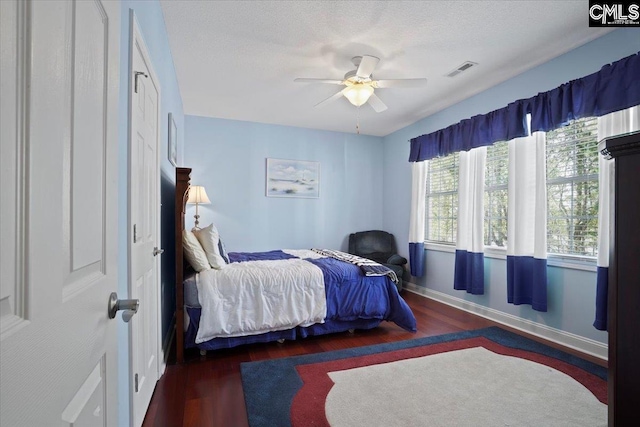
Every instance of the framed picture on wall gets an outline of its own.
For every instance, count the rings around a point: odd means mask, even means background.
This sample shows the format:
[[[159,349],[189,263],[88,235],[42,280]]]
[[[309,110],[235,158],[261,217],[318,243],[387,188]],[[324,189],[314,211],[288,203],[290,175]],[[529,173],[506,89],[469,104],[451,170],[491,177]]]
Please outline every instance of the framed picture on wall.
[[[168,133],[168,156],[169,160],[174,166],[178,166],[178,154],[177,127],[173,117],[172,113],[169,113],[169,118],[168,122],[169,126]]]
[[[282,159],[266,158],[266,197],[273,197],[302,198],[319,198],[320,180],[320,163],[312,161],[290,160]]]

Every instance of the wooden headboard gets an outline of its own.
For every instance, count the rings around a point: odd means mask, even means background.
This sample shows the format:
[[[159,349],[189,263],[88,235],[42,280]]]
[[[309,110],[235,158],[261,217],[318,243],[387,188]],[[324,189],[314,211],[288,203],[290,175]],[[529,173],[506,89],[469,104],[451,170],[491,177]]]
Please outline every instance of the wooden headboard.
[[[191,168],[185,168],[177,167],[176,172],[175,201],[175,241],[176,249],[175,254],[176,282],[176,361],[180,364],[184,362],[184,290],[183,286],[184,274],[183,239],[182,235],[185,228],[185,217],[186,205],[190,183],[190,178]]]

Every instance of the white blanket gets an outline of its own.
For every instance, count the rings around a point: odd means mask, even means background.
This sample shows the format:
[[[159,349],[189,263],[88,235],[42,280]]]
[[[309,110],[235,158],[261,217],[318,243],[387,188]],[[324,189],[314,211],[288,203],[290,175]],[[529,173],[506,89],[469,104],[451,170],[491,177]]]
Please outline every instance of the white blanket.
[[[308,326],[315,323],[323,323],[326,316],[326,299],[323,273],[316,265],[301,259],[290,259],[286,260],[256,261],[233,263],[220,270],[211,269],[199,273],[197,277],[198,297],[202,309],[200,323],[195,342],[200,343],[219,337],[236,337],[288,329],[298,326]]]

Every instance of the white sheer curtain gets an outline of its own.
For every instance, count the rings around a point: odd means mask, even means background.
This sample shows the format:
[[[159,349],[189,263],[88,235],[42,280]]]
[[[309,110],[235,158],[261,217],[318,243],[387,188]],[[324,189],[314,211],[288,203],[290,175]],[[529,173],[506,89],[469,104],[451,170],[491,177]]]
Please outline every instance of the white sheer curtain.
[[[472,294],[484,294],[484,238],[483,234],[484,216],[484,187],[485,181],[486,147],[479,147],[466,152],[459,152],[458,210],[454,284],[454,290],[464,290]]]
[[[508,303],[519,304],[530,304],[535,311],[547,311],[547,217],[545,132],[535,132],[531,136],[513,139],[508,142],[509,152],[508,201],[507,284]]]
[[[607,330],[608,277],[609,255],[610,218],[611,214],[610,210],[613,199],[613,186],[615,170],[615,161],[605,159],[603,155],[599,153],[599,199],[598,222],[598,252],[597,275],[596,312],[594,327],[600,330]],[[598,118],[598,141],[608,137],[640,130],[640,105],[631,108],[606,115]],[[598,150],[604,148],[602,143]]]
[[[409,239],[410,270],[413,277],[420,277],[424,275],[425,254],[424,251],[425,229],[426,213],[426,181],[428,169],[428,161],[411,162],[412,174],[412,192],[410,218]]]

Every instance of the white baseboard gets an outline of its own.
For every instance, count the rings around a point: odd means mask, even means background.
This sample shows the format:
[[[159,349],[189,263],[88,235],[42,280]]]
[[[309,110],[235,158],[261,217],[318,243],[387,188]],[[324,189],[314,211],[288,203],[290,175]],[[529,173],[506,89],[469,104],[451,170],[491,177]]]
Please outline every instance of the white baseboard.
[[[608,346],[597,341],[554,328],[490,308],[459,298],[410,283],[405,281],[403,285],[405,289],[411,292],[488,319],[507,326],[582,352],[604,360],[608,360]]]

